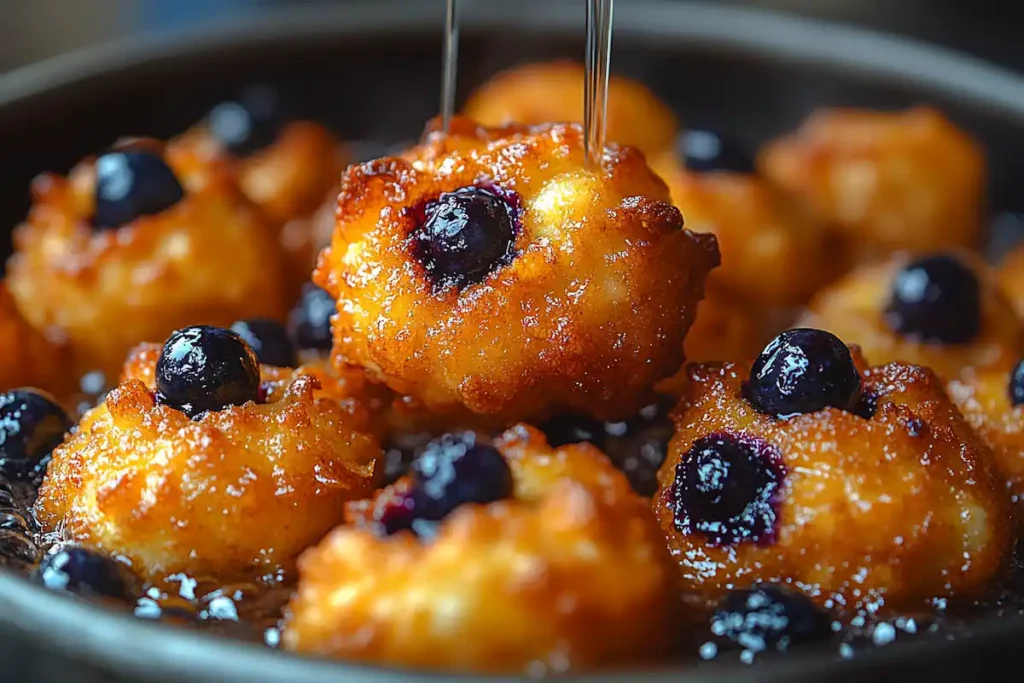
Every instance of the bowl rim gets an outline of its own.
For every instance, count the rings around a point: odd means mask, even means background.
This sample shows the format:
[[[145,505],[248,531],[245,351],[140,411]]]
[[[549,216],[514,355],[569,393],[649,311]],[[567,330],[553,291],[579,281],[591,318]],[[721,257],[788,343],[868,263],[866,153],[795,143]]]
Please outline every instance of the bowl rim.
[[[1024,124],[1024,77],[973,57],[911,39],[764,10],[665,0],[623,0],[616,14],[616,36],[644,36],[684,44],[691,49],[733,53],[867,75],[882,80],[907,83],[965,105],[994,112]],[[411,683],[448,680],[512,681],[519,677],[488,677],[412,672],[300,656],[208,634],[170,628],[50,592],[14,573],[0,570],[0,618],[27,636],[46,640],[52,651],[102,670],[126,672],[146,680],[271,682],[280,681],[373,683],[402,679]],[[259,45],[288,44],[315,38],[355,39],[366,33],[441,33],[442,2],[359,0],[347,4],[270,10],[241,21],[131,38],[80,50],[0,75],[0,110],[13,108],[41,96],[131,69]],[[1024,617],[981,621],[970,636],[951,642],[923,639],[867,652],[842,663],[844,673],[865,672],[921,659],[952,661],[980,642],[1009,648],[1024,635]],[[508,27],[540,33],[562,34],[582,28],[582,11],[576,2],[546,0],[520,0],[516,3],[467,4],[462,17],[467,32]],[[717,666],[685,670],[690,679],[742,683],[767,680],[810,681],[828,677],[841,662],[834,651],[812,652],[751,668]],[[635,674],[615,673],[573,676],[569,680],[599,683],[629,680],[657,682],[679,681],[680,669]]]

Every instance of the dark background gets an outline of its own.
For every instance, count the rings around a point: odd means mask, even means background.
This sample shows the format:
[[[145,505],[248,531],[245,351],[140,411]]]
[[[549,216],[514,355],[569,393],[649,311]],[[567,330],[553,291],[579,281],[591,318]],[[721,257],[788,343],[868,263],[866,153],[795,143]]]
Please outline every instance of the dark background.
[[[137,33],[154,32],[219,21],[279,6],[342,3],[346,0],[0,0],[0,72],[87,45]],[[908,35],[952,46],[1024,72],[1024,43],[1020,40],[1024,25],[1024,3],[1014,0],[983,2],[979,0],[716,0],[722,4],[747,5],[832,19]],[[505,2],[510,0],[460,0],[464,2]],[[582,11],[583,0],[550,0],[579,3]],[[629,0],[619,0],[624,9]],[[420,0],[441,3],[445,0]]]

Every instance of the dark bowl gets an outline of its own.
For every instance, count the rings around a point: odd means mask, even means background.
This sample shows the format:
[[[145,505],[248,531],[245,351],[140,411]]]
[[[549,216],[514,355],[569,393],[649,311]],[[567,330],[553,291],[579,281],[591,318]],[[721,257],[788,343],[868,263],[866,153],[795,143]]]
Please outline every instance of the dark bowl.
[[[17,71],[0,78],[0,224],[13,227],[28,209],[27,184],[38,171],[68,169],[77,159],[129,134],[169,136],[191,124],[215,102],[248,81],[272,80],[314,116],[328,122],[347,138],[392,143],[414,138],[438,108],[443,3],[411,0],[397,3],[367,2],[291,11],[184,35],[156,37],[95,49]],[[996,210],[1024,209],[1016,194],[1024,179],[1024,79],[965,56],[887,36],[761,12],[692,3],[619,0],[613,70],[644,80],[676,108],[686,125],[717,128],[750,146],[793,127],[816,106],[902,107],[924,102],[937,105],[989,149],[991,204]],[[0,570],[0,652],[5,680],[135,681],[289,683],[453,680],[451,676],[416,674],[297,657],[222,638],[147,623],[41,590],[21,577]],[[800,652],[752,667],[721,665],[579,678],[588,681],[814,681],[997,680],[1018,666],[1017,648],[1024,639],[1024,618],[980,620],[967,634],[950,643],[941,637],[912,639],[842,660],[835,650]],[[520,0],[471,4],[465,10],[459,89],[464,94],[498,69],[524,60],[583,55],[583,3]]]

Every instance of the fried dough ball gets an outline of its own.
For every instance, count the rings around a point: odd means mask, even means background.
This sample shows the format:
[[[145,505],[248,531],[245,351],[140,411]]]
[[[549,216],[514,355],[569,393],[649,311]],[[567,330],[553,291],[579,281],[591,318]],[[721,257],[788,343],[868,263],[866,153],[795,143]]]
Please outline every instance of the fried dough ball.
[[[1024,410],[1021,406],[1024,401],[1024,370],[1020,363],[1014,366],[992,369],[976,373],[969,373],[949,383],[948,392],[966,420],[993,450],[998,468],[1006,481],[1020,521],[1024,499]]]
[[[668,191],[633,148],[608,148],[600,174],[584,169],[582,132],[578,126],[556,124],[532,128],[480,129],[466,119],[457,119],[449,136],[434,134],[403,158],[388,158],[350,167],[344,177],[333,244],[322,253],[315,280],[339,299],[334,325],[335,361],[362,365],[400,394],[414,396],[435,413],[457,415],[476,413],[507,422],[559,412],[576,412],[609,419],[628,416],[650,401],[653,383],[679,369],[684,341],[709,272],[719,261],[714,237],[684,231],[678,210],[667,203]]]
[[[52,339],[45,333],[31,326],[18,309],[6,285],[0,281],[0,356],[4,360],[0,367],[0,391],[21,387],[37,387],[63,398],[76,387],[75,377],[68,369],[66,345],[59,339]]]
[[[668,184],[673,202],[682,212],[686,226],[696,232],[710,232],[717,236],[723,264],[711,274],[710,282],[719,285],[742,300],[758,306],[784,307],[805,303],[815,291],[843,270],[843,261],[826,226],[791,199],[755,175],[723,171],[700,173],[685,171],[673,154],[660,157],[651,165]]]
[[[897,113],[888,113],[851,109],[818,110],[796,132],[764,147],[757,162],[762,173],[771,181],[798,197],[812,210],[833,224],[861,255],[874,255],[902,249],[919,249],[976,246],[980,237],[985,181],[985,162],[982,150],[974,140],[934,109],[920,107]]]
[[[489,444],[465,432],[436,441],[413,466],[414,475],[382,491],[372,503],[350,505],[351,524],[334,530],[320,545],[301,556],[299,587],[291,602],[282,637],[286,649],[365,662],[466,672],[555,673],[648,662],[670,654],[681,610],[673,568],[647,503],[631,491],[626,479],[589,443],[551,449],[535,429],[519,425]]]
[[[800,324],[829,330],[850,343],[859,345],[871,363],[884,363],[897,360],[929,367],[947,378],[954,378],[968,368],[980,369],[1004,366],[1015,361],[1024,353],[1024,328],[1000,288],[993,274],[977,256],[963,252],[938,252],[919,256],[897,254],[885,262],[860,266],[815,297]]]
[[[865,610],[882,613],[926,608],[929,598],[980,597],[1005,568],[1012,545],[1011,511],[1002,481],[993,470],[991,451],[979,440],[944,393],[942,383],[929,369],[896,363],[865,370],[838,339],[817,330],[794,330],[779,336],[753,365],[713,364],[690,366],[689,386],[675,412],[677,430],[660,474],[655,509],[686,586],[714,601],[730,589],[751,586],[760,581],[790,583],[847,619]]]
[[[33,205],[26,222],[14,230],[14,254],[8,264],[7,283],[22,313],[34,328],[58,331],[67,337],[72,361],[69,371],[79,376],[95,369],[115,376],[129,348],[143,340],[165,338],[173,329],[192,323],[226,324],[248,316],[282,318],[288,308],[281,295],[280,261],[273,231],[254,206],[242,197],[228,174],[213,166],[200,174],[168,157],[166,163],[157,142],[134,140],[99,157],[78,163],[68,178],[46,173],[33,183]]]
[[[522,65],[497,74],[473,93],[467,102],[464,112],[466,116],[486,126],[498,127],[513,124],[537,125],[552,122],[584,122],[584,68],[580,63],[567,61]],[[624,77],[613,75],[609,79],[607,106],[607,136],[609,141],[638,148],[649,156],[673,147],[680,125],[672,110],[644,85]]]
[[[54,452],[34,510],[44,529],[103,553],[125,557],[139,574],[154,583],[176,572],[226,581],[247,580],[290,572],[298,555],[343,520],[343,503],[369,495],[381,450],[375,438],[363,432],[364,418],[351,406],[314,395],[320,386],[314,376],[300,375],[281,396],[268,399],[258,396],[258,365],[247,346],[224,329],[196,327],[175,333],[168,342],[157,370],[159,391],[153,391],[138,379],[126,379],[107,395],[106,401],[85,415],[74,434]],[[226,352],[232,348],[244,350],[236,358]]]
[[[228,166],[244,194],[264,211],[280,232],[279,240],[284,252],[288,292],[293,297],[304,282],[308,282],[320,248],[326,246],[330,233],[322,231],[323,221],[317,217],[327,210],[331,227],[339,177],[347,161],[347,152],[331,132],[313,121],[289,120],[280,109],[277,93],[267,86],[255,86],[243,90],[237,100],[219,104],[203,122],[171,142],[174,153],[192,156],[198,164],[214,163]]]

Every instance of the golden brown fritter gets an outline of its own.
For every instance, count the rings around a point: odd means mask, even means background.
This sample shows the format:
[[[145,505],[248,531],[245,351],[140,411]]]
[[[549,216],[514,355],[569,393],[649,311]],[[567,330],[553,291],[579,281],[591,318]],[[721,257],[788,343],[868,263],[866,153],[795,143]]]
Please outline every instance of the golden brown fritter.
[[[55,451],[34,509],[45,530],[107,554],[123,556],[142,577],[155,582],[175,572],[227,581],[246,580],[292,570],[297,556],[342,520],[344,503],[370,494],[375,464],[382,454],[375,438],[358,431],[359,417],[336,401],[316,398],[317,380],[303,375],[276,401],[261,404],[249,403],[207,413],[195,421],[173,408],[157,403],[153,393],[141,380],[127,379],[107,395],[106,401],[84,416],[76,432]]]
[[[0,282],[0,358],[4,359],[0,365],[0,391],[21,387],[33,387],[43,389],[54,394],[59,398],[67,397],[77,386],[77,378],[68,370],[68,354],[66,346],[59,338],[51,339],[46,333],[31,326],[18,309],[5,283]]]
[[[850,109],[820,110],[811,115],[799,130],[764,147],[757,163],[764,176],[806,203],[809,208],[834,225],[860,255],[876,255],[896,250],[974,246],[979,242],[985,184],[985,162],[983,152],[974,140],[935,110],[921,107],[895,113]]]
[[[336,138],[325,128],[313,122],[295,121],[285,125],[274,142],[268,147],[243,158],[235,158],[204,125],[197,126],[171,142],[172,154],[193,157],[193,163],[225,165],[236,178],[241,191],[263,211],[280,232],[280,244],[284,251],[285,267],[289,298],[294,298],[302,284],[309,281],[319,249],[326,246],[330,233],[322,229],[323,221],[318,219],[318,212],[326,211],[332,218],[336,199],[339,176],[347,161],[347,153]]]
[[[513,498],[487,504],[463,504],[441,521],[435,537],[426,540],[406,531],[380,538],[371,518],[411,484],[404,480],[382,491],[373,505],[353,506],[354,523],[337,529],[300,559],[300,580],[283,633],[285,648],[370,663],[476,672],[532,673],[574,671],[648,662],[669,655],[681,614],[673,567],[647,503],[631,491],[627,479],[588,443],[550,450],[539,431],[519,425],[494,442],[512,470]]]
[[[1024,408],[1011,400],[1011,378],[1013,366],[992,369],[976,373],[965,373],[962,377],[950,382],[948,386],[949,394],[967,421],[993,450],[996,464],[1006,482],[1020,519],[1024,519],[1021,514],[1024,510],[1021,506],[1024,501]]]
[[[1003,366],[1018,359],[1024,351],[1024,328],[1000,288],[993,273],[977,256],[964,252],[949,252],[957,259],[971,268],[977,276],[979,286],[980,322],[978,332],[969,343],[945,344],[896,333],[887,319],[886,310],[891,298],[894,280],[897,274],[913,258],[906,254],[894,254],[888,261],[860,266],[817,294],[800,322],[800,326],[825,329],[850,343],[860,346],[865,357],[873,364],[902,361],[931,368],[946,378],[955,378],[966,368],[980,369]],[[950,310],[938,314],[951,315]]]
[[[230,176],[217,166],[199,171],[168,158],[186,192],[183,199],[160,214],[142,216],[116,229],[93,229],[95,172],[92,158],[79,163],[67,178],[47,173],[33,182],[33,205],[27,220],[14,233],[15,252],[8,264],[7,284],[22,313],[35,328],[58,331],[67,337],[72,359],[70,371],[77,376],[96,369],[115,376],[129,348],[143,340],[164,338],[173,330],[189,324],[228,324],[242,317],[283,318],[288,307],[282,298],[281,267],[274,231],[254,206],[242,197]],[[130,143],[158,149],[159,145],[149,141]]]
[[[984,593],[1005,567],[1012,544],[1011,510],[1005,489],[992,464],[992,454],[969,427],[944,392],[941,380],[925,368],[894,363],[863,371],[863,392],[875,409],[870,418],[833,408],[780,420],[757,412],[743,394],[750,366],[735,364],[696,365],[690,367],[690,384],[675,412],[677,429],[662,470],[655,509],[687,587],[714,600],[733,587],[745,587],[760,581],[791,583],[848,619],[863,609],[884,613],[925,609],[930,598],[976,597]],[[707,481],[723,492],[717,499],[700,488],[699,481]]]
[[[486,126],[498,127],[513,124],[537,125],[552,122],[584,122],[584,68],[579,62],[566,61],[522,65],[497,74],[472,94],[463,110],[466,116]],[[610,77],[607,104],[607,137],[609,141],[638,148],[647,155],[654,155],[673,147],[679,131],[679,124],[672,110],[644,85],[624,77],[614,75]]]
[[[414,396],[435,413],[461,415],[470,412],[509,422],[560,412],[577,412],[608,419],[628,416],[650,401],[652,384],[679,369],[684,340],[703,292],[705,278],[719,260],[714,237],[684,231],[678,210],[667,203],[668,190],[632,148],[609,147],[599,173],[584,169],[582,131],[575,124],[488,130],[458,118],[449,137],[434,133],[403,158],[386,158],[350,167],[344,176],[333,245],[322,253],[315,281],[339,299],[334,328],[336,362],[362,365],[400,394]]]
[[[687,227],[696,232],[710,232],[717,236],[723,264],[711,274],[710,282],[721,286],[740,299],[757,306],[791,306],[803,303],[821,286],[843,271],[844,265],[842,251],[835,249],[835,242],[826,225],[789,198],[755,175],[727,172],[694,173],[686,171],[672,155],[661,155],[652,165],[669,186],[673,203],[681,210]]]

